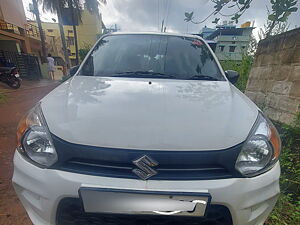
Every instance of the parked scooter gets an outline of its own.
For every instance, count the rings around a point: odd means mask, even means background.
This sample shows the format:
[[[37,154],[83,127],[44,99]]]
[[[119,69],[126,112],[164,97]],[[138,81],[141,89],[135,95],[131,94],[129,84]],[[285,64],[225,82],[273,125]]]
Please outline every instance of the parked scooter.
[[[0,67],[0,81],[4,83],[5,83],[12,88],[16,89],[20,87],[21,85],[21,80],[20,75],[17,68],[15,67]]]

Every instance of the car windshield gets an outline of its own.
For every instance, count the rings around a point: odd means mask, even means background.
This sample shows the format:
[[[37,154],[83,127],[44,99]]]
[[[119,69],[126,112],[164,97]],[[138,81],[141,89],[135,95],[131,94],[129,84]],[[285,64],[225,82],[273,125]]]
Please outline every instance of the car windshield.
[[[205,44],[200,40],[196,38],[176,36],[164,35],[121,34],[119,35],[109,35],[100,40],[91,53],[82,68],[79,74],[86,76],[119,77],[159,78],[167,79],[202,80],[221,81],[225,80],[219,69],[213,56]]]

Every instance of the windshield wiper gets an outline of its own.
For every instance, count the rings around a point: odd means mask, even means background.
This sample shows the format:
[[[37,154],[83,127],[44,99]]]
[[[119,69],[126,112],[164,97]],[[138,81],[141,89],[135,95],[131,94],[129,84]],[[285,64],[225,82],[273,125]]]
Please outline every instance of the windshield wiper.
[[[165,74],[163,73],[147,71],[127,71],[125,72],[121,72],[115,73],[117,74],[112,77],[129,77],[146,78],[174,78],[174,76],[172,75]]]
[[[214,81],[218,81],[218,79],[207,75],[194,75],[190,77],[189,80],[207,80]]]

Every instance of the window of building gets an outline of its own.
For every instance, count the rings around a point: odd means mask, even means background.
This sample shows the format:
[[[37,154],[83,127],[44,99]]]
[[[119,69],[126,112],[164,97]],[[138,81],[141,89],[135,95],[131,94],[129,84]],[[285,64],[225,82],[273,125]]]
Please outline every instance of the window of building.
[[[236,46],[229,46],[229,52],[234,52],[236,48]]]
[[[53,29],[47,29],[48,32],[53,32]]]
[[[232,44],[235,44],[237,42],[233,41],[232,40]]]
[[[224,45],[220,45],[219,48],[220,52],[223,52],[225,47]]]
[[[73,30],[68,30],[68,33],[73,33]]]

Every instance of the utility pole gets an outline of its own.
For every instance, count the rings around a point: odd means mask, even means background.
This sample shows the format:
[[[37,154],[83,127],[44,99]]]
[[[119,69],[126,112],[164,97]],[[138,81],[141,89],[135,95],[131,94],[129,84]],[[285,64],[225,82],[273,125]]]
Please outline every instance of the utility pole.
[[[164,18],[162,21],[161,32],[165,31],[164,30]]]
[[[32,0],[33,12],[35,14],[36,20],[38,27],[41,41],[42,55],[42,63],[46,63],[47,52],[46,47],[45,37],[44,32],[42,26],[42,25],[38,8],[37,0]]]

